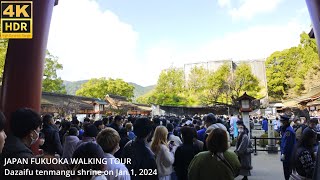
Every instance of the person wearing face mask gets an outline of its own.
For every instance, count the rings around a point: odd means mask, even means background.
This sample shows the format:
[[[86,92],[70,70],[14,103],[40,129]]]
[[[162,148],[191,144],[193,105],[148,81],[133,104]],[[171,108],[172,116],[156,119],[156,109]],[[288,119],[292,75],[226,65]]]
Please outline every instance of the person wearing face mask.
[[[117,158],[116,159],[114,155],[120,148],[119,144],[120,140],[120,137],[118,132],[112,128],[108,127],[107,127],[98,134],[97,138],[97,142],[102,148],[104,152],[104,156],[107,160],[107,162],[105,165],[105,170],[109,172],[114,172],[113,176],[110,174],[105,177],[109,180],[130,180],[130,174],[128,170],[125,165],[119,162]],[[116,172],[122,173],[122,175],[120,175],[116,176]],[[132,163],[130,162],[125,162],[128,163]]]
[[[281,117],[280,115],[281,131],[281,143],[280,147],[281,151],[281,160],[283,163],[283,167],[285,180],[289,180],[290,176],[292,172],[291,162],[292,152],[294,148],[294,146],[296,142],[296,137],[295,133],[293,129],[290,125],[290,117],[289,117],[286,115],[282,115]]]
[[[251,162],[251,154],[253,149],[251,141],[248,135],[248,130],[244,124],[243,121],[238,121],[237,124],[238,131],[239,137],[238,135],[235,153],[238,155],[241,165],[240,171],[240,175],[244,176],[242,180],[246,180],[248,179],[247,176],[251,176],[251,174],[250,170],[252,169]]]
[[[34,157],[31,149],[31,145],[32,145],[38,140],[39,136],[40,129],[41,123],[41,118],[39,114],[33,110],[28,108],[22,108],[17,110],[11,115],[10,128],[10,133],[7,138],[1,155],[0,162],[3,166],[5,158],[29,158]],[[7,165],[5,169],[24,169],[22,165],[18,165]]]

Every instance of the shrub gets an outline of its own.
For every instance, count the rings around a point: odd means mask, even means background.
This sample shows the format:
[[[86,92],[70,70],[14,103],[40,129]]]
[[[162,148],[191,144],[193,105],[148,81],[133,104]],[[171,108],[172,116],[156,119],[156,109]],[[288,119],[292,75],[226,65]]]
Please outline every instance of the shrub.
[[[268,139],[260,139],[259,141],[259,145],[262,147],[266,147],[267,144],[268,146]],[[265,134],[261,135],[261,138],[267,138],[268,136],[268,134]]]
[[[237,140],[236,138],[231,141],[231,146],[236,146]]]

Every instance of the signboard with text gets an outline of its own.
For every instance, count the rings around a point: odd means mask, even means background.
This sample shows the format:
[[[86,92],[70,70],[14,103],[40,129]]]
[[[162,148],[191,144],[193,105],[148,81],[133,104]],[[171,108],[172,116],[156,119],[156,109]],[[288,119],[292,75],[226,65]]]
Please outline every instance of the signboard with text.
[[[32,27],[33,27],[32,21],[33,15],[32,1],[1,1],[1,27],[0,36],[1,38],[14,39],[30,39],[34,36],[32,36],[33,31]]]

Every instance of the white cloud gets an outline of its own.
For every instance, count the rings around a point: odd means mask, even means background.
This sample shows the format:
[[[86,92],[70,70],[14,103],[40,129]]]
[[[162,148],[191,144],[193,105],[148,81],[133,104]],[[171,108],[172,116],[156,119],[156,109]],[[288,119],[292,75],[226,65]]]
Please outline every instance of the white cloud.
[[[308,26],[303,26],[296,22],[290,22],[281,26],[273,25],[266,25],[251,27],[242,31],[227,34],[221,38],[212,40],[211,42],[198,49],[197,51],[180,56],[177,60],[179,64],[194,62],[192,63],[203,61],[221,60],[226,59],[240,60],[257,59],[262,59],[266,58],[271,55],[274,51],[282,50],[286,48],[289,48],[298,44],[300,39],[299,35],[303,31],[309,31]],[[193,59],[187,58],[189,57],[193,57]]]
[[[59,62],[63,64],[64,68],[59,74],[64,80],[78,80],[96,77],[105,77],[122,78],[128,81],[134,81],[135,77],[131,69],[136,67],[136,48],[138,37],[138,33],[134,31],[132,26],[123,22],[113,13],[109,11],[102,11],[96,1],[88,0],[68,0],[59,2],[59,5],[54,8],[48,44],[48,49],[55,55],[59,57]]]
[[[264,13],[271,12],[284,0],[243,0],[240,6],[241,7],[229,9],[229,12],[233,19],[250,19],[255,15],[260,13]]]
[[[231,0],[218,0],[218,5],[221,7],[227,7],[231,6]]]
[[[299,41],[299,35],[303,30],[308,31],[309,27],[301,26],[298,20],[282,25],[267,25],[250,27],[239,32],[234,32],[225,34],[218,39],[213,39],[206,44],[192,52],[178,52],[179,47],[177,43],[170,39],[162,42],[155,42],[152,46],[148,47],[144,50],[144,54],[140,54],[141,59],[137,58],[137,49],[138,33],[134,31],[132,26],[123,22],[113,13],[109,11],[102,11],[96,2],[91,0],[68,0],[59,2],[59,5],[55,7],[52,20],[48,45],[48,49],[55,55],[59,57],[59,62],[63,64],[64,68],[59,74],[64,80],[76,80],[87,79],[95,77],[104,77],[121,78],[127,81],[134,82],[143,85],[148,85],[155,84],[162,69],[165,69],[171,66],[182,67],[186,63],[193,63],[201,61],[216,60],[233,58],[234,59],[248,59],[265,58],[269,56],[272,52],[296,45]],[[77,8],[74,8],[76,3]]]

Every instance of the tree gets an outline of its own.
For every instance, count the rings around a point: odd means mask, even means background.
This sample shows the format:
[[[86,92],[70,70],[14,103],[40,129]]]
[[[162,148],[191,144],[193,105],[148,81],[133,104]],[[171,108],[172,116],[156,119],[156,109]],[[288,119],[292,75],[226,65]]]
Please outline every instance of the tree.
[[[206,89],[205,93],[204,98],[201,98],[201,100],[202,104],[207,105],[213,105],[217,103],[220,98],[220,101],[222,101],[223,94],[224,95],[228,96],[229,92],[228,78],[231,76],[230,71],[230,67],[228,64],[224,64],[218,68],[215,72],[210,72],[209,76],[206,83]],[[227,100],[225,103],[228,104]]]
[[[8,44],[8,39],[0,39],[0,73],[1,75],[0,77],[2,80],[3,74],[5,61],[6,55]]]
[[[57,75],[57,70],[62,70],[63,68],[62,64],[58,63],[58,59],[57,57],[52,55],[48,50],[46,53],[44,72],[44,78],[42,84],[42,91],[46,92],[50,92],[66,94],[66,90],[64,85],[63,84],[63,80],[59,77]]]
[[[188,77],[189,77],[187,82],[188,86],[188,89],[193,92],[197,92],[198,93],[204,90],[206,87],[209,71],[203,67],[199,67],[196,66],[192,68]]]
[[[299,96],[303,93],[305,93],[311,88],[318,83],[313,83],[318,81],[320,76],[319,71],[320,64],[317,52],[317,48],[315,40],[310,38],[304,31],[300,36],[300,45],[281,51],[274,52],[271,56],[267,58],[266,63],[266,69],[268,85],[268,93],[271,98],[276,99],[284,99],[293,98]]]
[[[188,100],[188,96],[185,89],[185,85],[184,74],[183,70],[175,68],[169,68],[171,69],[164,70],[160,73],[158,81],[156,86],[154,90],[144,96],[140,97],[137,101],[141,103],[153,104],[164,105],[186,105],[189,103]]]
[[[183,70],[175,68],[169,68],[171,69],[164,70],[161,72],[155,90],[155,94],[153,95],[153,99],[154,99],[156,104],[163,105],[182,105],[186,104],[186,100],[184,96],[182,95],[185,90],[184,87],[185,85],[184,74]]]
[[[229,82],[231,93],[230,92],[232,102],[234,105],[237,104],[237,99],[245,92],[247,92],[247,94],[256,98],[258,98],[261,87],[259,83],[259,81],[257,77],[252,74],[251,68],[248,64],[242,63],[236,68],[236,69],[230,79]]]
[[[110,79],[102,78],[93,78],[88,81],[82,85],[80,89],[76,91],[76,95],[88,97],[104,99],[107,94],[110,94],[122,96],[126,97],[127,99],[131,101],[134,95],[133,93],[134,87],[121,79],[114,79],[108,78]]]

